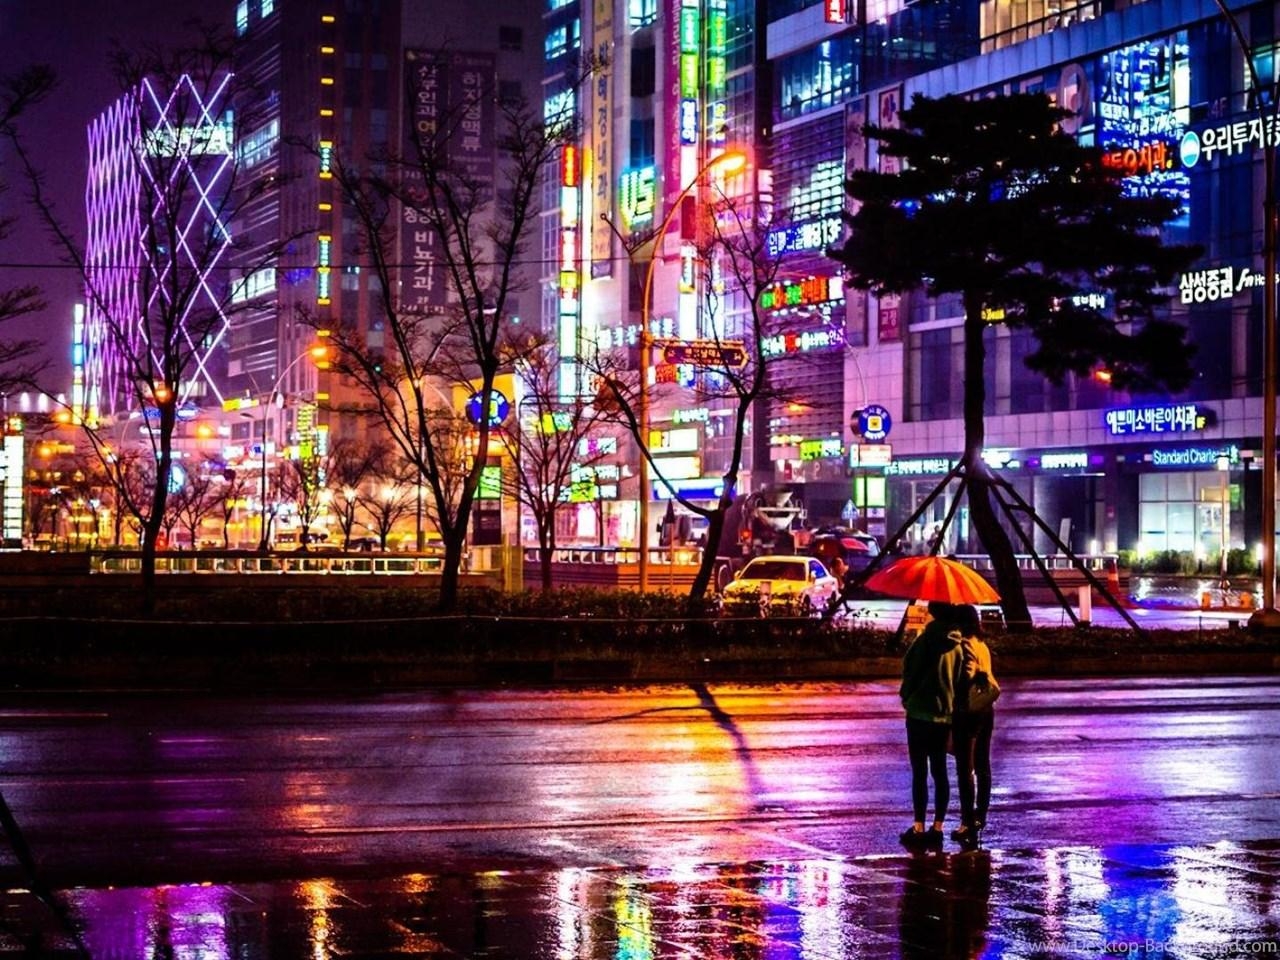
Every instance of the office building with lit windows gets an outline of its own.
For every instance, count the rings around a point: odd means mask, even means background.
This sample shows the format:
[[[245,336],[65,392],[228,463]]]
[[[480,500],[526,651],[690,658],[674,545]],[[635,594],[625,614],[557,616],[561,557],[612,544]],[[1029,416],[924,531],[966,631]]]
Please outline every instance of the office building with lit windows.
[[[546,0],[544,97],[548,117],[573,110],[581,125],[580,138],[545,182],[542,209],[542,315],[545,328],[554,332],[562,364],[562,393],[590,390],[587,359],[602,353],[638,363],[646,278],[653,272],[648,317],[650,335],[658,341],[690,341],[715,337],[734,340],[746,309],[739,291],[723,290],[695,255],[700,219],[716,197],[753,198],[759,169],[753,155],[760,104],[757,3],[745,0]],[[716,386],[697,379],[710,374],[688,364],[668,363],[655,351],[650,423],[664,484],[653,478],[648,491],[639,491],[635,450],[617,449],[595,467],[610,472],[599,501],[562,512],[560,538],[636,544],[638,496],[645,496],[657,507],[656,522],[675,488],[693,500],[712,501],[718,496],[731,439],[731,404],[715,400]],[[745,169],[726,176],[706,167],[720,154],[740,150],[748,154]],[[575,83],[575,68],[587,53],[608,64],[583,83]]]
[[[539,5],[535,0],[500,5],[482,19],[466,0],[350,0],[316,3],[281,3],[274,0],[239,0],[234,9],[240,48],[237,69],[237,112],[242,134],[238,150],[242,183],[255,193],[237,223],[242,286],[232,323],[228,370],[231,394],[254,401],[273,393],[286,399],[268,433],[286,446],[309,432],[321,444],[368,430],[369,418],[354,412],[365,402],[353,384],[298,359],[314,339],[316,326],[355,328],[375,352],[386,334],[381,291],[376,273],[366,267],[368,243],[351,212],[345,210],[334,170],[338,163],[388,172],[388,158],[411,152],[409,124],[417,121],[418,86],[427,82],[447,97],[468,77],[476,77],[489,94],[538,102],[541,55]],[[445,282],[426,241],[412,225],[397,217],[396,303],[427,309],[445,308]],[[536,315],[533,279],[516,299],[513,315]],[[283,257],[272,270],[255,267],[271,245],[285,244]],[[250,442],[261,426],[248,418],[233,427],[237,439]],[[494,177],[494,129],[484,131],[490,175]]]
[[[1216,4],[1191,0],[1068,3],[788,0],[743,4],[713,0],[547,0],[544,10],[547,110],[571,106],[584,122],[581,145],[546,184],[543,219],[543,317],[567,361],[564,389],[582,385],[574,360],[593,348],[638,347],[642,290],[653,243],[629,244],[665,214],[698,163],[729,141],[752,146],[754,188],[770,198],[779,222],[769,248],[785,258],[777,287],[765,296],[773,325],[766,343],[774,395],[753,418],[753,458],[742,487],[788,489],[804,502],[810,525],[844,519],[880,535],[892,533],[939,482],[962,451],[959,304],[913,294],[877,299],[854,290],[823,252],[843,236],[844,178],[856,167],[889,168],[862,132],[864,123],[892,124],[912,96],[1042,90],[1077,113],[1070,130],[1124,165],[1128,190],[1174,196],[1185,205],[1168,238],[1202,245],[1205,257],[1170,292],[1168,314],[1185,322],[1198,349],[1196,382],[1179,396],[1125,396],[1094,376],[1051,386],[1021,363],[1032,347],[1026,335],[995,325],[990,329],[987,438],[990,460],[1078,553],[1179,550],[1207,559],[1227,550],[1254,550],[1259,532],[1261,434],[1264,156],[1275,149],[1275,120],[1258,113],[1244,58]],[[658,246],[649,329],[655,338],[692,339],[708,332],[681,273],[683,244],[678,210]],[[656,403],[652,437],[677,439],[677,420],[699,417],[686,490],[715,477],[715,410]],[[1276,84],[1276,7],[1258,2],[1235,7],[1264,88]],[[612,69],[578,90],[568,67],[584,49],[610,55]],[[945,544],[952,551],[977,550],[963,506]],[[609,542],[635,542],[628,509],[619,503]],[[914,532],[921,537],[947,513],[951,496],[939,498]],[[689,372],[654,363],[655,389],[665,378],[687,389]]]
[[[1059,388],[1026,369],[1022,360],[1034,346],[1027,335],[992,323],[988,336],[986,458],[1078,553],[1181,551],[1214,568],[1223,550],[1256,550],[1260,533],[1265,156],[1280,135],[1270,99],[1259,112],[1247,63],[1217,5],[1186,0],[1041,5],[991,0],[977,4],[891,4],[862,18],[850,4],[845,26],[825,24],[835,3],[771,3],[784,16],[769,23],[770,58],[777,97],[773,119],[775,181],[785,181],[788,152],[808,151],[810,169],[840,157],[847,169],[888,167],[858,130],[865,120],[889,126],[913,96],[1041,91],[1076,112],[1067,128],[1083,141],[1103,148],[1135,195],[1163,194],[1180,200],[1184,212],[1166,231],[1170,241],[1200,244],[1204,254],[1170,292],[1167,313],[1185,324],[1197,349],[1195,381],[1181,395],[1136,396],[1113,391],[1102,376],[1072,377]],[[841,411],[787,435],[831,438],[830,463],[842,467],[862,525],[892,533],[939,482],[963,450],[960,303],[913,294],[879,300],[845,288],[846,341]],[[1278,12],[1272,3],[1233,6],[1264,88],[1275,89]],[[849,422],[871,406],[888,413],[890,428],[877,442],[850,433]],[[962,506],[945,547],[962,553],[979,550]],[[951,495],[937,500],[917,534],[944,517]],[[833,56],[837,41],[847,50],[878,48],[877,56]],[[1050,548],[1046,534],[1036,533],[1037,549]],[[836,65],[853,63],[851,76]]]
[[[137,409],[142,399],[149,350],[157,366],[163,349],[150,342],[171,322],[182,328],[172,336],[177,349],[190,356],[177,392],[181,410],[215,406],[223,400],[230,319],[222,293],[223,272],[232,246],[225,201],[234,177],[230,73],[209,77],[179,76],[168,86],[148,77],[105,109],[88,127],[88,172],[85,198],[88,230],[85,252],[86,281],[91,292],[74,322],[75,413],[91,423]],[[169,316],[170,286],[192,291],[181,316]]]

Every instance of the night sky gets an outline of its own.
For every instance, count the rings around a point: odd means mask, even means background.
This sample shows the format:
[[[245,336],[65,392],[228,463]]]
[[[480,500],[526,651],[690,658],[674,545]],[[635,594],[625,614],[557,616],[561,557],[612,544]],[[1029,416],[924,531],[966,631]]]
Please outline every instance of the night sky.
[[[189,25],[193,17],[230,21],[234,8],[233,0],[5,0],[0,0],[0,73],[8,75],[36,62],[52,65],[60,82],[52,97],[23,119],[24,134],[46,179],[46,192],[55,202],[60,217],[82,241],[84,234],[84,195],[87,153],[86,124],[121,94],[111,73],[107,59],[114,40],[129,48],[178,42],[193,35]],[[0,289],[32,280],[42,287],[49,305],[42,314],[0,327],[0,336],[39,336],[53,365],[44,388],[55,394],[69,391],[69,352],[72,306],[81,296],[82,283],[33,217],[25,216],[27,188],[6,157],[0,175],[10,187],[0,198],[0,210],[23,217],[14,233],[0,244]]]

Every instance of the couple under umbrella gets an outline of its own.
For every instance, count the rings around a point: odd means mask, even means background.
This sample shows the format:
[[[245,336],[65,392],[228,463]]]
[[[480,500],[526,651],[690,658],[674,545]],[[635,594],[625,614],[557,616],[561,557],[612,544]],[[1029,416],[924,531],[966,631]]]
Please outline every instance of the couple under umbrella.
[[[928,600],[932,619],[904,654],[901,697],[906,714],[907,741],[912,771],[913,824],[899,837],[908,848],[941,846],[950,790],[946,761],[949,739],[953,745],[960,791],[962,823],[951,837],[967,847],[975,845],[985,821],[990,792],[990,746],[994,720],[992,705],[1000,690],[992,675],[990,652],[980,638],[980,621],[974,604],[998,602],[999,596],[976,572],[958,562],[934,556],[903,558],[869,578],[866,586],[883,594]],[[925,829],[930,774],[934,784],[934,820],[931,828]]]

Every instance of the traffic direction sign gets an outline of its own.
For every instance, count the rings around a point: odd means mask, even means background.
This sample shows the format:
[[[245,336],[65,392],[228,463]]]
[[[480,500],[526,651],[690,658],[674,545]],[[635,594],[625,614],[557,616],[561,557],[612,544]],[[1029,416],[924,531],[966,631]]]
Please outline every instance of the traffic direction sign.
[[[738,341],[693,340],[695,341],[667,341],[661,344],[663,353],[663,362],[670,364],[686,364],[696,366],[721,366],[733,368],[743,368],[747,362],[747,353],[744,342]]]

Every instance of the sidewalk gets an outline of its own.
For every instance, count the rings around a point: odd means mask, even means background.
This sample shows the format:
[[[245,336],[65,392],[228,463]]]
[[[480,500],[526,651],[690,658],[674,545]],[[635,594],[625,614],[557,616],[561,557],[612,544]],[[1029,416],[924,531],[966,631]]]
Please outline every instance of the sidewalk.
[[[1280,954],[1280,840],[1241,844],[1151,845],[961,852],[915,853],[888,848],[883,855],[850,859],[829,857],[734,863],[664,862],[661,866],[499,870],[435,874],[430,871],[380,879],[327,879],[62,892],[61,897],[84,926],[83,938],[93,958],[202,957],[206,960],[345,956],[552,958],[587,960],[658,958],[933,958],[1254,957]],[[70,938],[56,930],[47,909],[26,891],[7,890],[0,900],[0,955],[76,956]],[[40,946],[24,954],[23,942]]]

